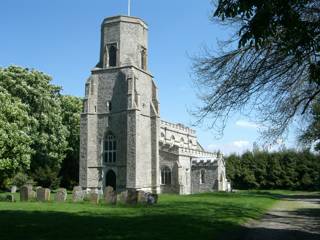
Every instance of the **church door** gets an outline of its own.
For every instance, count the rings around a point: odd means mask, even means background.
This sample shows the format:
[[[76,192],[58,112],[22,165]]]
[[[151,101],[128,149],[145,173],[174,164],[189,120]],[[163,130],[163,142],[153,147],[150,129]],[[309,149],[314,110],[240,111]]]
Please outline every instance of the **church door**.
[[[113,187],[114,190],[116,190],[116,174],[113,172],[115,171],[109,170],[106,175],[106,187],[109,186]]]

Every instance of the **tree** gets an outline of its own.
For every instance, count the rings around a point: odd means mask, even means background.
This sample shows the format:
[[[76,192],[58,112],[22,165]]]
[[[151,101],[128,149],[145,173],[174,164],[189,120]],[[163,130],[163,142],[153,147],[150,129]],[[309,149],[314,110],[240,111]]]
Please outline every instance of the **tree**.
[[[230,179],[234,188],[241,189],[287,189],[296,190],[300,189],[307,190],[315,190],[320,189],[320,168],[319,155],[314,154],[309,151],[304,151],[298,152],[291,150],[284,150],[277,152],[258,151],[252,152],[247,152],[241,155],[242,156],[232,155],[226,157],[226,170],[228,179]]]
[[[194,59],[193,68],[195,75],[195,82],[198,88],[202,105],[194,111],[200,123],[206,118],[210,118],[210,127],[223,130],[230,113],[237,111],[250,114],[260,123],[268,127],[264,134],[274,140],[283,134],[293,120],[309,114],[312,105],[320,96],[320,2],[316,0],[290,0],[286,1],[278,0],[219,0],[212,18],[221,23],[231,25],[235,28],[236,36],[227,41],[220,54],[216,55],[207,51],[202,55]]]
[[[80,132],[80,114],[82,110],[82,102],[81,98],[76,97],[72,96],[61,96],[62,121],[64,125],[68,130],[68,134],[66,139],[68,143],[68,147],[66,150],[66,156],[63,161],[61,169],[59,174],[62,178],[61,183],[62,186],[68,188],[72,188],[73,186],[78,184],[79,174],[79,164]]]
[[[32,122],[32,120],[28,115],[28,107],[17,98],[11,96],[4,88],[0,86],[0,160],[0,187],[5,187],[3,185],[5,179],[9,179],[20,170],[30,168],[30,163],[33,152],[31,148],[32,140],[30,136],[30,130],[29,126]]]
[[[310,117],[309,124],[302,134],[300,135],[299,139],[303,144],[311,146],[314,142],[315,144],[314,148],[316,151],[320,151],[320,103],[315,103],[313,106]]]
[[[30,172],[35,180],[42,185],[47,187],[59,184],[58,174],[60,170],[60,166],[65,156],[67,147],[67,143],[66,139],[68,132],[62,121],[60,97],[60,92],[61,88],[51,84],[51,78],[43,73],[35,70],[30,70],[15,66],[11,66],[7,68],[0,69],[0,86],[8,92],[14,98],[20,99],[21,103],[27,106],[26,110],[29,117],[33,119],[29,126],[30,128],[31,147],[34,151],[31,157]]]

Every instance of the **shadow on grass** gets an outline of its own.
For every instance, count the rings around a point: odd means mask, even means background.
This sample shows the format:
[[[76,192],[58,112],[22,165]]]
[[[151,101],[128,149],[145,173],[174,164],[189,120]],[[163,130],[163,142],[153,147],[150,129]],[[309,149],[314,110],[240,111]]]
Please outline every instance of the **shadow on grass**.
[[[217,239],[217,235],[231,229],[238,229],[240,221],[251,218],[255,218],[263,213],[263,210],[258,207],[250,206],[245,206],[236,202],[227,204],[217,199],[213,202],[205,198],[206,194],[201,200],[196,196],[181,198],[177,201],[171,197],[155,206],[149,207],[142,206],[130,207],[118,206],[120,207],[95,206],[88,204],[77,204],[67,203],[60,205],[53,205],[52,211],[37,210],[38,203],[19,203],[10,210],[0,211],[0,240],[11,239],[30,239],[34,240],[41,239],[75,239],[79,240],[86,239],[94,240],[117,239],[155,239],[178,240]],[[70,210],[61,212],[62,207]],[[23,211],[19,211],[16,209],[27,209]]]
[[[81,215],[57,212],[36,212],[14,211],[2,211],[0,221],[1,230],[0,233],[0,239],[35,239],[75,239],[79,240],[84,239],[137,239],[141,240],[146,239],[182,239],[186,240],[191,239],[213,239],[217,232],[223,229],[227,226],[232,227],[236,226],[225,221],[210,221],[199,218],[194,218],[189,215],[177,215],[177,214],[137,216],[133,217],[107,216],[97,215],[95,216],[83,214]]]
[[[163,196],[159,204],[151,207],[139,206],[134,207],[124,206],[111,207],[102,205],[97,206],[86,203],[81,204],[67,203],[62,204],[48,203],[44,204],[36,203],[16,203],[16,205],[3,205],[0,211],[0,239],[22,239],[26,240],[55,239],[75,239],[79,240],[86,239],[95,240],[120,239],[136,239],[143,240],[147,239],[186,240],[195,240],[218,239],[235,240],[246,239],[248,228],[239,225],[247,219],[260,217],[266,210],[265,204],[271,204],[273,199],[280,198],[268,192],[233,193],[202,194],[189,196]],[[286,230],[270,229],[265,229],[268,233],[281,235]],[[318,239],[305,235],[305,238],[296,239]],[[298,236],[306,233],[293,233]],[[300,214],[312,214],[306,212]]]

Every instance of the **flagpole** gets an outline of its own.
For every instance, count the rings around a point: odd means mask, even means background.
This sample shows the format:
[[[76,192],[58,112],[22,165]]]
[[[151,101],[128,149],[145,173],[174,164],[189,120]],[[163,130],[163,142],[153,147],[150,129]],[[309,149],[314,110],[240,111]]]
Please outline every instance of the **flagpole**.
[[[128,16],[132,15],[131,14],[131,0],[128,0]]]

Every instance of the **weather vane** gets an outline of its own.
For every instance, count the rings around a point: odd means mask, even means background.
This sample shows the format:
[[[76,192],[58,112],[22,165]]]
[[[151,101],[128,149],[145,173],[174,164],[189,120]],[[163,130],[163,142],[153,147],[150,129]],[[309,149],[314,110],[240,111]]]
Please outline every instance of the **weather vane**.
[[[128,0],[128,16],[132,15],[131,14],[131,0]]]

